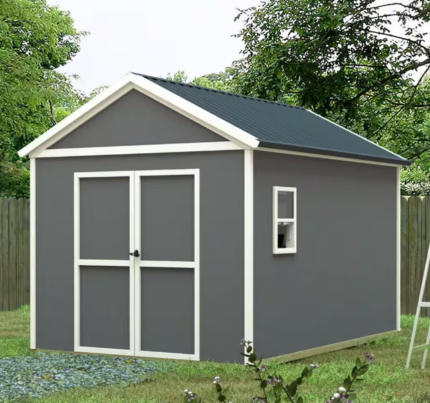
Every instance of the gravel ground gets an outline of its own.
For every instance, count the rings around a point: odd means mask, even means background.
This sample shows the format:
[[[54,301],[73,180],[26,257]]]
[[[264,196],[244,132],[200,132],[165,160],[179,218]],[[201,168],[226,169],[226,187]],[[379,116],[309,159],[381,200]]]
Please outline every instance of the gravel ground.
[[[162,369],[163,364],[139,359],[115,358],[94,355],[56,354],[39,353],[35,356],[29,357],[17,357],[0,359],[0,401],[11,401],[25,396],[38,397],[48,393],[57,392],[63,389],[91,387],[105,385],[125,385],[142,382],[147,375]]]

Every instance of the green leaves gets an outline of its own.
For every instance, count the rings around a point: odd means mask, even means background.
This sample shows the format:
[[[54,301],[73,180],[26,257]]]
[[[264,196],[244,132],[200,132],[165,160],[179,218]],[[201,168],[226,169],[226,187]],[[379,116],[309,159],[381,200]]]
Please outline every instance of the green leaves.
[[[430,18],[430,11],[422,1],[416,2],[412,8],[395,3],[391,10],[376,0],[333,1],[329,0],[268,0],[253,8],[241,11],[240,15],[245,24],[238,36],[243,42],[243,58],[233,64],[231,86],[234,92],[306,107],[408,158],[416,158],[430,151],[429,142],[430,138],[429,131],[421,125],[430,118],[430,91],[424,79],[419,83],[413,73],[421,65],[420,75],[430,66],[430,49],[427,39],[427,33],[417,28]],[[391,27],[395,23],[399,30],[392,36]]]
[[[343,387],[347,390],[349,390],[352,384],[352,381],[350,377],[349,377],[345,378],[345,379],[343,383]]]
[[[296,381],[293,381],[289,386],[288,384],[287,389],[290,395],[290,396],[294,397],[297,391],[297,389],[298,385]]]
[[[20,197],[25,197],[24,192],[16,190],[15,177],[8,176],[8,163],[15,165],[14,171],[24,178],[26,168],[17,164],[18,156],[15,152],[54,125],[67,114],[83,103],[84,97],[74,89],[68,77],[53,70],[64,65],[76,55],[80,48],[79,41],[84,32],[78,32],[74,26],[74,22],[68,12],[47,5],[46,0],[1,0],[0,5],[0,156],[2,162],[0,176],[7,175],[2,180],[6,182],[2,188],[3,193],[8,189],[7,194],[1,195],[11,197],[18,193]],[[62,108],[60,115],[56,113],[56,106]],[[21,182],[19,186],[24,184],[28,188],[27,182]]]

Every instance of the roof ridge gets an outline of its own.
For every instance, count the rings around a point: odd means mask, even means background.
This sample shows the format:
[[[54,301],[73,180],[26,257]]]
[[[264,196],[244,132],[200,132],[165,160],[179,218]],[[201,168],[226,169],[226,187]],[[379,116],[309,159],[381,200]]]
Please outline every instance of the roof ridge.
[[[260,98],[242,95],[240,94],[223,91],[211,88],[204,87],[191,84],[187,83],[180,82],[159,77],[152,76],[140,73],[133,72],[131,73],[153,80],[160,81],[173,84],[195,88],[200,90],[204,90],[219,93],[226,95],[235,96],[242,98],[276,105],[281,106],[293,108],[301,110],[307,110],[305,108],[288,104],[272,101],[267,100]]]

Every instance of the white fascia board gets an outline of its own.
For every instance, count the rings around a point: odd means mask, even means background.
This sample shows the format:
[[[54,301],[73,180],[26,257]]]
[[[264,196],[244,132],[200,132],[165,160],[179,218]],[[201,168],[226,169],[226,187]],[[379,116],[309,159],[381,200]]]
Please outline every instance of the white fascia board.
[[[118,82],[107,89],[67,117],[59,123],[37,138],[17,153],[22,157],[32,154],[31,157],[35,156],[40,152],[49,147],[56,142],[97,114],[131,90],[133,89],[130,79],[130,75],[127,75]]]
[[[48,148],[100,112],[127,93],[133,89],[138,91],[216,133],[238,145],[243,148],[248,149],[256,148],[260,142],[255,137],[179,96],[144,78],[135,74],[129,73],[118,82],[90,101],[22,149],[18,153],[20,157],[28,156],[35,157],[41,152]]]

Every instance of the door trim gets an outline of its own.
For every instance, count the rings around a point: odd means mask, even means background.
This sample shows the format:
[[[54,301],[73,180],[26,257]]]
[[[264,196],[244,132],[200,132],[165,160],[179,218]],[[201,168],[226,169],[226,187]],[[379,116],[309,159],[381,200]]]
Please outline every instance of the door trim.
[[[140,237],[141,230],[140,226],[141,218],[141,177],[146,176],[194,176],[194,262],[156,261],[148,261],[135,259],[135,298],[136,302],[135,315],[135,355],[141,357],[171,359],[176,359],[200,361],[200,169],[185,169],[183,170],[159,170],[135,171],[135,224],[135,233],[134,235],[135,245],[134,249],[140,249],[141,238]],[[194,354],[170,353],[166,352],[140,351],[141,337],[141,301],[140,296],[141,292],[140,267],[152,267],[181,268],[187,268],[194,269]]]
[[[113,171],[111,172],[80,172],[74,173],[74,352],[92,353],[134,356],[134,306],[135,308],[134,287],[134,259],[131,255],[128,261],[118,260],[118,262],[111,260],[102,260],[80,259],[80,178],[98,178],[125,177],[129,177],[130,223],[129,229],[130,251],[134,246],[134,171]],[[80,346],[80,265],[97,266],[102,266],[129,267],[130,279],[129,287],[130,305],[129,303],[130,317],[130,331],[129,349],[121,349],[90,347]]]

